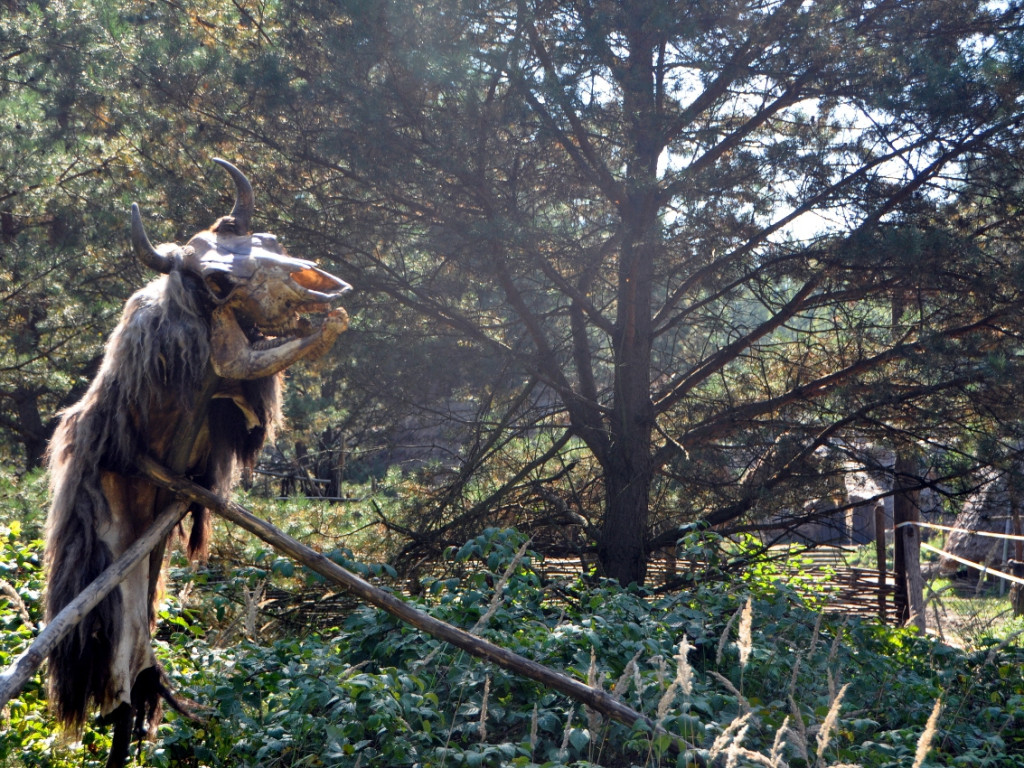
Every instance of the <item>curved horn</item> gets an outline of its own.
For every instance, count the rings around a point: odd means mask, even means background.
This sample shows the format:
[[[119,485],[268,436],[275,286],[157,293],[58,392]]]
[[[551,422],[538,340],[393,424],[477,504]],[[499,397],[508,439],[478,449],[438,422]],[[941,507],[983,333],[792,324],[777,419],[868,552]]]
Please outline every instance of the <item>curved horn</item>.
[[[171,257],[160,253],[151,244],[145,232],[139,207],[137,203],[132,203],[131,210],[131,233],[133,248],[136,254],[142,263],[157,272],[164,273],[170,273],[176,261]]]
[[[254,210],[254,196],[251,184],[246,177],[239,169],[229,162],[220,158],[213,158],[213,161],[220,165],[231,175],[236,187],[236,196],[234,206],[230,214],[235,220],[235,232],[240,235],[244,235],[249,232],[250,224]]]

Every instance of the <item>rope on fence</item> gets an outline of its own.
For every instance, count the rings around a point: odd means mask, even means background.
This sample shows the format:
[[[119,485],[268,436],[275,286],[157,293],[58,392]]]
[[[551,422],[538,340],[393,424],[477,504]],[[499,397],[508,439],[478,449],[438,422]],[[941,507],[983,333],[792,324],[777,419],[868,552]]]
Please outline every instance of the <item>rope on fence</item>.
[[[1012,534],[989,531],[965,529],[920,521],[906,521],[898,524],[894,527],[897,528],[912,525],[951,532],[963,533],[973,535],[996,538],[1013,541],[1024,541],[1024,536]]]
[[[1024,579],[989,567],[946,552],[941,549],[922,542],[921,547],[963,564],[981,571],[985,575],[992,575],[1017,584],[1024,585]]]
[[[991,575],[1024,586],[1024,578],[1003,572],[953,554],[924,542],[919,542],[922,548],[980,571],[984,575]],[[995,538],[1013,541],[1024,541],[1024,536],[998,532],[971,530],[920,521],[905,521],[894,526],[895,529],[910,525],[948,531]]]

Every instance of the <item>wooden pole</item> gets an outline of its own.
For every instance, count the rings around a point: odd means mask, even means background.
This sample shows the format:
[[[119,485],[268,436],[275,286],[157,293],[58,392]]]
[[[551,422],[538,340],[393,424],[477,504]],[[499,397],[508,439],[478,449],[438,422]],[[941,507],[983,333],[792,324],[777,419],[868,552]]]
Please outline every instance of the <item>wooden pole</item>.
[[[1004,571],[1009,564],[1012,574],[1020,578],[1024,578],[1024,543],[1018,538],[1014,543],[1014,558],[1012,564],[1004,557]],[[1024,614],[1024,590],[1019,583],[1014,583],[1011,588],[1010,595],[1013,614],[1016,618]],[[1022,523],[1019,503],[1014,503],[1012,510],[1013,530],[1014,535],[1018,537],[1022,536]]]
[[[175,501],[155,520],[151,527],[74,599],[66,605],[40,633],[27,650],[20,655],[0,676],[0,710],[19,693],[31,676],[64,637],[108,594],[121,583],[143,558],[147,557],[154,548],[162,545],[172,530],[184,516],[188,508],[187,502]]]
[[[920,518],[917,492],[903,488],[907,478],[913,476],[917,469],[917,463],[912,453],[900,447],[897,452],[894,474],[894,550],[895,602],[897,614],[897,624],[902,625],[913,623],[923,635],[926,628],[926,620],[923,597],[923,581],[920,568],[920,531],[916,523]]]
[[[896,445],[896,451],[893,482],[894,560],[893,569],[895,586],[894,603],[897,625],[905,625],[912,621],[923,635],[926,628],[923,594],[923,581],[920,568],[920,531],[914,523],[920,520],[917,491],[905,490],[906,480],[918,472],[918,463],[915,450],[910,445]],[[893,344],[900,338],[900,325],[905,306],[913,297],[897,294],[892,298],[891,313],[891,327]]]
[[[151,458],[144,457],[136,460],[137,467],[151,481],[228,519],[327,579],[342,586],[354,595],[429,634],[500,667],[533,680],[583,703],[609,718],[631,726],[640,720],[657,733],[667,733],[648,717],[636,711],[604,692],[471,634],[409,605],[391,593],[373,585],[281,531],[237,504],[223,499],[183,477],[176,476]],[[691,750],[695,747],[672,733],[671,747],[676,751]],[[696,753],[689,756],[704,765]]]
[[[885,512],[884,503],[877,503],[873,509],[878,577],[878,594],[877,598],[879,618],[884,626],[887,622],[886,598],[887,576],[886,538]]]

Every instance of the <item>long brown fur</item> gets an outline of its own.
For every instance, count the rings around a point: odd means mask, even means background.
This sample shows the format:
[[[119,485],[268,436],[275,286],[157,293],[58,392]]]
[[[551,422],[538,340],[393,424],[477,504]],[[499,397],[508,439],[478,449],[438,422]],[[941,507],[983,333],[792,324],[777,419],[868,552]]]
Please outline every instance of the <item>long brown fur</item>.
[[[45,616],[48,622],[117,557],[100,535],[113,522],[110,501],[111,490],[127,501],[131,532],[124,538],[135,539],[162,510],[155,509],[157,491],[135,475],[132,459],[143,452],[163,461],[173,447],[166,442],[180,421],[195,417],[192,409],[210,357],[210,296],[199,276],[177,270],[152,282],[129,298],[119,324],[108,341],[102,366],[83,399],[63,414],[50,446],[49,461],[52,504],[47,523],[45,556],[49,574]],[[209,407],[208,428],[201,434],[188,475],[219,494],[229,490],[237,461],[251,464],[279,419],[280,374],[261,379],[228,382]],[[49,664],[49,697],[57,718],[72,729],[80,729],[90,709],[111,702],[122,688],[109,674],[115,648],[122,639],[123,594],[119,586],[52,653]],[[207,510],[192,509],[192,529],[186,545],[191,556],[203,556],[208,545],[209,525]],[[149,728],[155,726],[159,708],[150,703],[131,706]],[[159,592],[155,578],[149,586],[149,616],[152,629]],[[255,415],[259,424],[251,429],[239,401]]]

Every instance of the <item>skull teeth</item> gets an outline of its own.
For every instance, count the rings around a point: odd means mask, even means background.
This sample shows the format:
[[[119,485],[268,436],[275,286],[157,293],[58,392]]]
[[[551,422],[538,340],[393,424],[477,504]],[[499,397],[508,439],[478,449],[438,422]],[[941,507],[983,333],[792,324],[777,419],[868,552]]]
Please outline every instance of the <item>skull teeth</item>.
[[[258,351],[272,349],[282,345],[291,339],[290,337],[283,336],[279,337],[262,338],[255,341],[251,344],[251,348]]]
[[[261,327],[257,326],[253,329],[255,337],[251,343],[252,349],[257,350],[272,349],[282,345],[291,340],[309,336],[317,330],[317,326],[306,317],[296,316],[291,324],[279,327]]]

